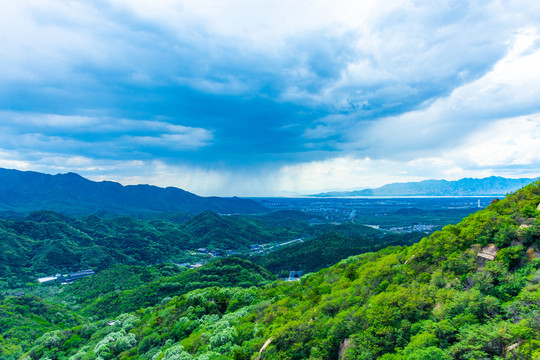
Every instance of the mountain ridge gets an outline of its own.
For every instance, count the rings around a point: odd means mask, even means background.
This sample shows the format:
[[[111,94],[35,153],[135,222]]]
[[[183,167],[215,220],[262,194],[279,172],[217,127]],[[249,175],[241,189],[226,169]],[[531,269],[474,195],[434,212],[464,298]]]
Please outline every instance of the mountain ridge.
[[[0,211],[12,211],[25,213],[37,210],[48,209],[71,215],[88,215],[101,210],[115,214],[154,213],[176,212],[199,213],[208,209],[220,213],[261,213],[266,211],[265,207],[252,200],[238,198],[202,197],[179,188],[171,187],[163,188],[151,185],[124,185],[110,181],[96,182],[85,178],[75,173],[58,174],[53,175],[30,171],[23,171],[0,168]]]
[[[503,196],[529,184],[539,178],[524,178],[514,179],[494,176],[479,179],[475,178],[464,178],[456,181],[442,180],[425,180],[418,182],[392,183],[376,188],[347,191],[338,191],[328,192],[310,195],[316,197],[336,197],[359,196]]]

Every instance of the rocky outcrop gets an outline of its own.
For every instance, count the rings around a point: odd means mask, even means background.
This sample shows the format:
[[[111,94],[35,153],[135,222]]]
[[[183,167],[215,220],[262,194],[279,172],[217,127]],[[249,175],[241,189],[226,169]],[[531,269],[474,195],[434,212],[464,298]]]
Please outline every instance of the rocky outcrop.
[[[537,248],[531,247],[529,247],[526,252],[526,257],[528,262],[531,262],[533,259],[538,258],[540,257],[540,254]]]
[[[340,360],[344,358],[345,352],[347,349],[351,347],[351,339],[347,338],[348,339],[344,339],[340,344],[338,355],[338,359],[340,359]]]
[[[493,261],[497,255],[499,249],[493,244],[489,244],[489,245],[483,248],[478,252],[477,256],[486,259],[490,261]]]
[[[255,358],[258,360],[262,359],[263,354],[266,349],[274,339],[274,338],[270,337],[272,338],[267,339],[267,340],[264,344],[259,351],[259,355]]]

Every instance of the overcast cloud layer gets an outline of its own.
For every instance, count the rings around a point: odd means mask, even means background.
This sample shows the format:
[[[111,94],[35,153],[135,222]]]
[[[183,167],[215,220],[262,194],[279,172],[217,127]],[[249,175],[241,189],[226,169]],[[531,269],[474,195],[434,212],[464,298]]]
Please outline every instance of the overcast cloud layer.
[[[226,1],[132,0],[21,0],[0,2],[0,45],[0,167],[55,173],[72,171],[95,180],[116,180],[125,184],[148,183],[163,186],[177,186],[202,195],[251,196],[306,194],[331,190],[376,187],[390,182],[489,176],[536,177],[540,175],[540,5],[537,1],[360,1],[230,0]]]

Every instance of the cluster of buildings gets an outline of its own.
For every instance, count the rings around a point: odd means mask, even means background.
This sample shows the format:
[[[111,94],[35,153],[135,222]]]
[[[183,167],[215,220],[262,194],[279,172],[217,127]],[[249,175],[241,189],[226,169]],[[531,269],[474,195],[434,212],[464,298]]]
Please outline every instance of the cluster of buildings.
[[[277,248],[284,244],[270,244],[266,243],[268,244],[256,244],[250,245],[249,250],[250,248],[250,256],[257,255],[262,255],[266,252],[268,252],[275,248]]]
[[[280,280],[285,281],[299,281],[304,274],[304,271],[289,271],[289,276],[286,278],[280,278]]]
[[[252,244],[254,245],[250,245],[250,256],[255,255],[260,255],[264,254],[265,246],[265,245],[269,245],[267,244],[262,245],[258,244]]]
[[[201,254],[205,254],[210,255],[215,257],[220,256],[234,256],[239,254],[237,251],[233,250],[210,249],[204,248],[198,248],[195,253]]]
[[[45,283],[53,281],[58,281],[63,284],[71,283],[83,278],[94,275],[96,273],[91,268],[87,270],[83,270],[65,275],[59,274],[52,276],[40,278],[37,279],[39,283]]]
[[[398,227],[392,227],[387,230],[389,231],[399,233],[421,232],[430,233],[436,225],[431,225],[417,224],[417,225]]]
[[[184,267],[192,269],[198,268],[203,266],[203,264],[199,262],[195,263],[192,263],[187,262],[183,263],[176,263],[174,264],[180,267]]]

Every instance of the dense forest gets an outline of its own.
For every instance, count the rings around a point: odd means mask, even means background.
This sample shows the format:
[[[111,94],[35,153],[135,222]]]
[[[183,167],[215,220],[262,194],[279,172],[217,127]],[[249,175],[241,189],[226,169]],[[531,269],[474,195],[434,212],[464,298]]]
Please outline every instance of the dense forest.
[[[113,219],[104,219],[94,215],[78,219],[68,217],[52,211],[38,211],[20,219],[10,220],[0,220],[0,288],[21,287],[39,277],[91,268],[100,271],[116,265],[150,265],[166,261],[185,261],[188,251],[203,247],[226,249],[247,250],[249,245],[257,242],[286,241],[302,235],[304,229],[291,229],[281,226],[269,226],[259,221],[242,217],[220,216],[208,210],[182,223],[158,220],[146,221],[126,216]]]
[[[84,269],[92,269],[98,272],[119,265],[152,265],[165,262],[181,263],[207,261],[213,257],[207,252],[218,249],[221,255],[226,255],[226,251],[253,260],[262,265],[268,264],[268,268],[276,274],[281,271],[296,270],[315,271],[326,265],[331,265],[351,255],[376,250],[388,245],[411,244],[420,238],[422,234],[405,237],[394,234],[388,235],[381,231],[357,224],[349,224],[308,226],[308,220],[314,216],[292,211],[285,211],[256,216],[223,216],[208,210],[187,219],[145,220],[124,216],[110,219],[92,215],[80,218],[72,218],[50,210],[33,212],[24,217],[15,219],[0,219],[0,290],[24,287],[38,278],[58,274],[63,274]],[[277,255],[291,247],[286,257],[277,257],[272,252],[280,244],[303,236],[306,242],[300,246],[291,245],[278,250]],[[253,258],[249,247],[254,244],[267,244],[266,251]],[[310,259],[307,265],[305,254],[314,251],[325,256]],[[331,242],[332,234],[339,234],[346,242]],[[205,248],[204,254],[196,253],[200,248]]]
[[[349,257],[333,266],[304,276],[297,282],[279,282],[267,271],[245,260],[229,258],[211,262],[199,269],[183,270],[167,264],[132,267],[114,267],[68,286],[43,285],[21,297],[5,297],[0,306],[0,352],[2,359],[38,360],[131,359],[161,360],[184,359],[367,359],[399,360],[414,359],[540,359],[540,210],[540,183],[534,183],[518,191],[453,225],[449,225],[410,246],[393,246],[377,251]]]
[[[417,233],[382,235],[377,231],[373,234],[364,234],[348,235],[344,230],[349,226],[340,226],[334,231],[328,232],[321,235],[312,240],[301,243],[297,243],[260,256],[251,257],[250,260],[264,267],[273,273],[277,274],[280,278],[287,277],[288,272],[292,269],[306,273],[316,271],[334,264],[347,257],[367,252],[377,251],[389,246],[404,245],[410,245],[420,240],[426,234],[415,232]]]

